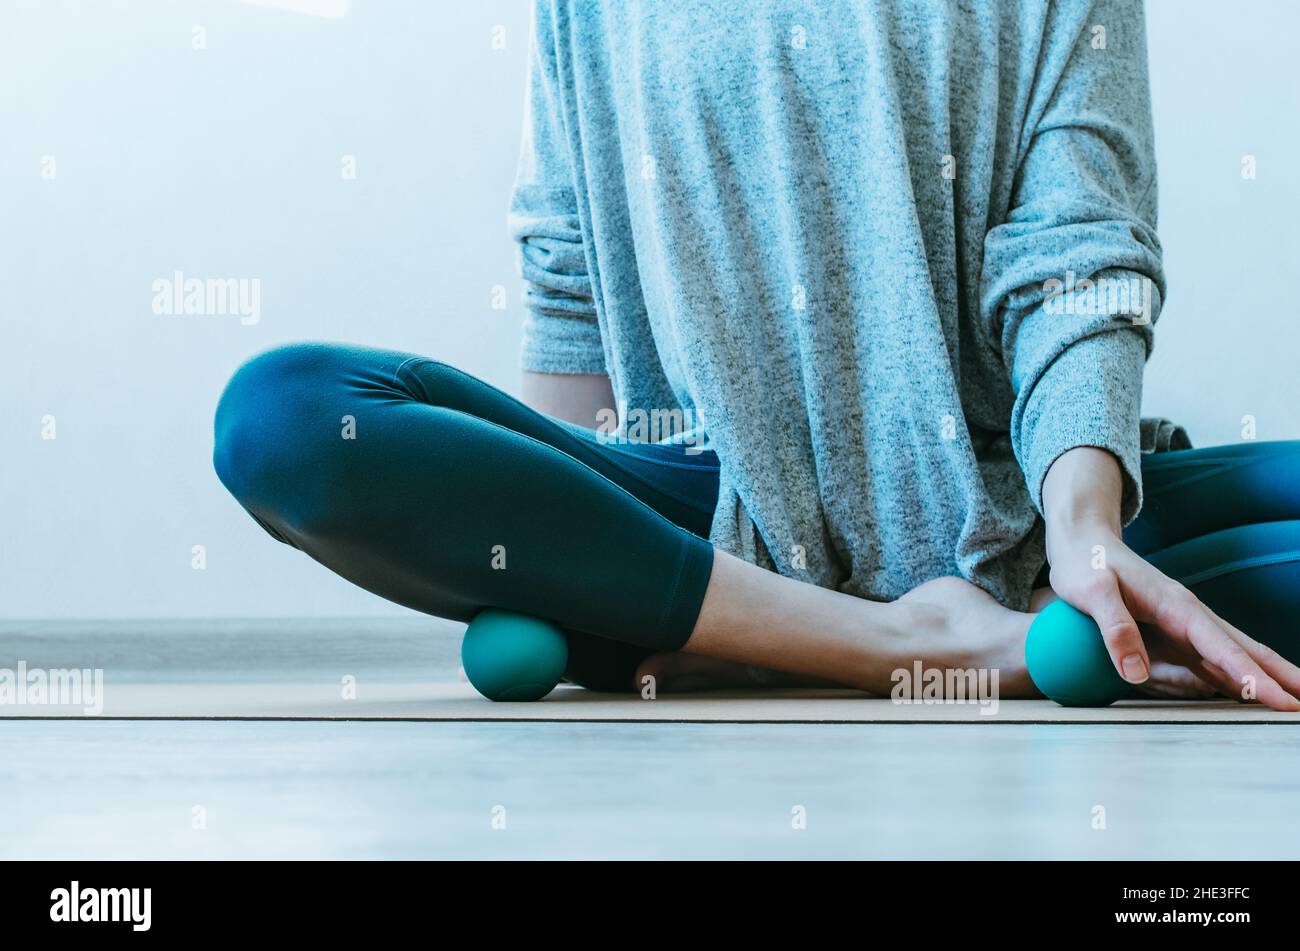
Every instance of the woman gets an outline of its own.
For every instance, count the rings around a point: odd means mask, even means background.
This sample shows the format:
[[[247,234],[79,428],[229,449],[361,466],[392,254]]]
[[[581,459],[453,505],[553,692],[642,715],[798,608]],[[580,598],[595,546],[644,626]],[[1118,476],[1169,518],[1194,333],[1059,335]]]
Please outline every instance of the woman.
[[[1128,681],[1171,696],[1219,693],[1300,710],[1294,617],[1300,573],[1300,446],[1283,442],[1191,451],[1177,426],[1139,419],[1142,372],[1163,293],[1142,9],[1137,2],[851,3],[536,0],[525,138],[510,216],[529,290],[523,359],[528,406],[445,364],[409,354],[324,344],[284,347],[253,359],[232,380],[217,411],[215,466],[225,485],[271,534],[377,594],[427,613],[466,621],[487,605],[555,619],[570,637],[570,679],[590,686],[629,690],[653,673],[660,689],[736,679],[832,681],[884,693],[897,667],[999,667],[1003,696],[1035,696],[1022,653],[1031,612],[1058,595],[1097,619],[1116,667]],[[645,444],[597,432],[598,414],[616,406],[625,429],[631,417],[678,421]]]

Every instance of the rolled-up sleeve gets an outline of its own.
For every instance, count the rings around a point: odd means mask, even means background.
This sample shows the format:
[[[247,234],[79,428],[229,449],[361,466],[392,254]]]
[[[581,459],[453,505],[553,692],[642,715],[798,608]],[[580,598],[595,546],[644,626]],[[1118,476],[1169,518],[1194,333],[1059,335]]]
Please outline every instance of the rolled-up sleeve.
[[[606,372],[606,363],[573,185],[573,171],[560,103],[560,89],[548,2],[540,0],[534,4],[529,57],[529,72],[520,158],[508,216],[509,232],[518,245],[519,271],[525,282],[526,311],[521,358],[523,369],[536,372],[594,374]]]
[[[1102,0],[1086,8],[1055,4],[1044,36],[1037,84],[1029,104],[1030,123],[1006,220],[989,231],[985,241],[980,313],[1001,353],[1015,395],[1010,426],[1011,442],[1035,505],[1042,512],[1042,483],[1052,463],[1067,450],[1087,445],[1111,451],[1120,462],[1125,480],[1121,516],[1126,525],[1141,510],[1140,417],[1143,372],[1165,291],[1160,244],[1155,231],[1155,170],[1142,5],[1136,0]]]

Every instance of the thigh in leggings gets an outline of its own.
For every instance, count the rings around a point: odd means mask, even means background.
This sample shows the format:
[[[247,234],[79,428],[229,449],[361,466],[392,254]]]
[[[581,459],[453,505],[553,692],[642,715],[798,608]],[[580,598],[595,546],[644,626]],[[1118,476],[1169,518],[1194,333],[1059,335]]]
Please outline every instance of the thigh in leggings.
[[[294,344],[263,353],[242,366],[229,383],[216,410],[214,462],[219,478],[249,513],[274,537],[301,550],[347,579],[385,598],[429,614],[466,621],[487,606],[550,618],[564,628],[570,643],[569,680],[604,689],[629,689],[637,663],[652,651],[679,649],[691,633],[710,575],[713,551],[706,539],[717,494],[717,459],[710,451],[694,454],[684,447],[605,443],[595,433],[535,412],[510,396],[444,363],[403,352],[329,344]]]
[[[1251,636],[1269,645],[1295,664],[1300,662],[1300,441],[1274,441],[1158,453],[1143,457],[1144,509],[1125,532],[1125,540],[1157,568],[1186,585],[1210,609]]]

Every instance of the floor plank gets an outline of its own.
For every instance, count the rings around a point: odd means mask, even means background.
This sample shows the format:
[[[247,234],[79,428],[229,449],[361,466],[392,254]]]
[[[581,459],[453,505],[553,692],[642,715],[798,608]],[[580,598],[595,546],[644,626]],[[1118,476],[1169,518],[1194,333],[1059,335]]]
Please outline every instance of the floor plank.
[[[221,857],[439,858],[644,857],[675,858],[1295,858],[1300,846],[1292,805],[1300,774],[1300,731],[1228,726],[1006,725],[995,730],[943,725],[782,725],[706,724],[11,721],[0,724],[0,812],[7,820],[0,853],[4,858]],[[807,828],[792,829],[792,809],[806,809]],[[492,829],[493,808],[505,807],[506,829]],[[206,829],[191,828],[195,806],[206,810]],[[1105,809],[1105,830],[1093,829],[1097,806]]]

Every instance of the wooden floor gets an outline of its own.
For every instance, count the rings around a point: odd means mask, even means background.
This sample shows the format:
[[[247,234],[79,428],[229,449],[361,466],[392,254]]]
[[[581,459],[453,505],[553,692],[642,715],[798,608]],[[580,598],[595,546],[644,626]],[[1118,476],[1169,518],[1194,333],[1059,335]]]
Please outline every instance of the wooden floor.
[[[0,853],[3,858],[288,857],[369,858],[609,857],[614,858],[1295,858],[1300,850],[1294,803],[1300,775],[1300,731],[1284,727],[1180,726],[861,724],[842,725],[746,724],[23,721],[0,723],[0,813],[6,818]],[[807,828],[792,828],[801,806]],[[1101,806],[1106,828],[1094,829]]]
[[[1155,723],[1103,724],[784,723],[139,721],[81,720],[0,720],[0,858],[291,857],[356,858],[616,857],[701,858],[1296,858],[1300,850],[1294,803],[1300,783],[1300,728],[1282,723],[1205,724]],[[102,666],[116,680],[164,684],[312,680],[345,669],[373,679],[402,671],[417,679],[453,679],[456,631],[418,618],[397,622],[99,623],[0,625],[0,667],[19,657],[34,666]]]

